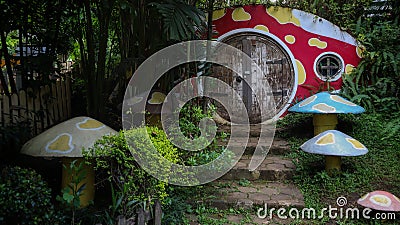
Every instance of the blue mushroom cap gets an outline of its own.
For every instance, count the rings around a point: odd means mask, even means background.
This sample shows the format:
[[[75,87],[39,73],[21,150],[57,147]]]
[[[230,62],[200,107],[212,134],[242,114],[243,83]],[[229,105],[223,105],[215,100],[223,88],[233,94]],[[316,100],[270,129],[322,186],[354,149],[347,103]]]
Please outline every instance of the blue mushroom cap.
[[[317,114],[342,113],[351,113],[356,114],[365,112],[364,108],[353,103],[337,95],[331,94],[327,92],[321,92],[307,98],[288,109],[289,112],[314,113]]]
[[[323,132],[304,143],[300,148],[304,151],[309,153],[325,155],[338,156],[357,156],[367,154],[368,150],[365,146],[355,139],[339,131],[335,130],[328,130]]]

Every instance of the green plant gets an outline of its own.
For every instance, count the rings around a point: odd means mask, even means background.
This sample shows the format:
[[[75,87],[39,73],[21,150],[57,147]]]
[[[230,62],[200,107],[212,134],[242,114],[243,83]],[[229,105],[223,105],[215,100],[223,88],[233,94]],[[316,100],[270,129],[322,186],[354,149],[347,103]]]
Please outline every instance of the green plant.
[[[60,214],[56,212],[52,203],[51,202],[51,190],[41,176],[32,169],[25,169],[17,166],[15,167],[6,167],[1,171],[0,184],[0,223],[11,224],[61,224],[63,219]]]
[[[187,199],[191,199],[195,195],[199,193],[202,187],[199,186],[191,187],[169,186],[169,195],[166,199],[163,206],[163,215],[162,224],[168,225],[175,224],[188,224],[184,221],[186,213],[193,213],[192,205],[188,203]]]
[[[146,138],[148,134],[152,143],[161,156],[172,162],[177,163],[179,154],[177,150],[168,140],[164,132],[156,127],[142,127],[124,131],[121,131],[118,135],[106,136],[95,143],[94,147],[84,152],[88,161],[93,160],[94,166],[101,181],[98,185],[103,185],[110,182],[112,186],[112,192],[113,203],[108,211],[109,215],[123,214],[127,217],[134,216],[136,212],[138,202],[142,203],[146,207],[151,205],[154,199],[158,199],[162,201],[168,196],[167,191],[167,185],[166,181],[160,181],[153,177],[141,168],[134,158],[133,154],[140,152],[150,152],[150,143]],[[160,169],[169,170],[160,164]],[[158,155],[151,155],[155,157],[161,157]]]
[[[359,42],[364,46],[364,50],[362,54],[363,58],[356,69],[350,74],[343,77],[344,85],[342,89],[343,95],[352,101],[365,107],[367,111],[376,112],[384,112],[386,113],[400,110],[400,102],[399,98],[400,94],[400,48],[397,42],[400,32],[398,20],[392,21],[383,21],[374,22],[368,19],[360,20],[358,22],[356,30],[358,35]]]
[[[186,165],[196,166],[208,163],[216,159],[225,149],[217,144],[217,140],[226,138],[226,133],[218,133],[215,126],[208,126],[206,125],[203,134],[201,131],[199,124],[203,121],[207,119],[212,119],[212,116],[215,111],[215,107],[211,105],[205,113],[201,107],[197,105],[192,101],[186,104],[180,111],[179,123],[180,129],[184,136],[194,140],[194,144],[192,145],[185,146],[185,148],[190,149],[203,149],[199,151],[194,151],[180,150],[181,162]],[[214,132],[216,135],[210,143],[205,137],[210,137]],[[179,142],[184,144],[186,142],[177,140]]]
[[[169,40],[178,41],[185,40],[189,40],[196,35],[196,29],[204,29],[205,24],[202,18],[205,14],[200,10],[192,5],[187,4],[185,1],[179,0],[166,0],[158,2],[153,2],[149,4],[154,6],[160,14],[163,22],[163,31],[166,35]],[[191,24],[191,26],[187,25]]]
[[[84,169],[84,161],[73,160],[68,166],[64,165],[63,166],[67,173],[71,179],[68,185],[62,189],[62,196],[57,196],[57,200],[58,200],[72,212],[72,220],[71,224],[75,224],[76,212],[80,207],[81,203],[80,201],[80,197],[86,186],[86,183],[80,184],[85,179],[86,173]]]
[[[67,187],[63,188],[62,191],[62,196],[60,196],[59,200],[63,201],[69,205],[74,209],[78,208],[80,205],[80,198],[79,198],[83,191],[86,185],[87,184],[80,184],[83,180],[86,175],[86,174],[83,168],[83,163],[85,163],[81,161],[78,165],[76,165],[78,161],[74,159],[69,166],[63,165],[64,168],[71,177],[71,180]]]
[[[250,181],[244,178],[243,178],[239,180],[238,183],[240,186],[246,187],[250,185],[252,183]]]

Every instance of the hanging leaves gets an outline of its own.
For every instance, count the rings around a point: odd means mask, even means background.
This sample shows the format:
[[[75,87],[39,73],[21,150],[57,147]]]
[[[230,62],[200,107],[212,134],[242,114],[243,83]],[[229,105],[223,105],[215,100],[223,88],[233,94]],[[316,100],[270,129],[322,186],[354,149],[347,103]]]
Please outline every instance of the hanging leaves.
[[[164,33],[168,36],[167,40],[179,41],[192,39],[195,35],[197,30],[204,30],[205,25],[204,20],[204,14],[202,11],[195,7],[187,4],[182,1],[165,0],[164,2],[158,3],[155,2],[151,3],[161,15],[162,17]]]

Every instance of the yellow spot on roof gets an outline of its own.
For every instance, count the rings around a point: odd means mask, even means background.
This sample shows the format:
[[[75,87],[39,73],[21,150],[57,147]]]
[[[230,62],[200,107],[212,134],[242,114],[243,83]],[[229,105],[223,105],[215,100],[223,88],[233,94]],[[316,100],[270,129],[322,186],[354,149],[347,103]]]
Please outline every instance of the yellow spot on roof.
[[[337,110],[335,108],[324,103],[320,103],[315,105],[312,107],[314,110],[317,110],[324,113],[333,113]]]
[[[366,147],[361,143],[357,140],[352,138],[346,138],[346,139],[354,148],[359,149],[366,149]]]
[[[298,18],[295,17],[292,13],[292,9],[288,8],[276,7],[272,6],[272,7],[267,8],[267,13],[274,18],[281,24],[284,24],[291,23],[295,25],[300,26],[300,22]]]
[[[298,84],[300,85],[304,83],[306,79],[306,73],[303,65],[300,61],[296,59],[296,64],[298,72]]]
[[[226,14],[226,10],[224,9],[221,9],[213,11],[212,18],[213,22],[215,20],[217,20],[221,18]]]
[[[299,107],[303,107],[315,101],[316,98],[317,100],[317,96],[315,95],[312,96],[302,101],[299,105]]]
[[[308,42],[309,46],[316,47],[320,49],[325,49],[327,46],[327,42],[323,41],[318,40],[320,39],[314,38],[310,38]]]
[[[316,142],[317,145],[326,145],[333,144],[335,143],[334,134],[332,133],[329,133],[325,134],[326,135],[320,137]]]
[[[365,50],[365,47],[361,45],[359,46],[357,46],[356,49],[356,53],[359,58],[362,58],[362,55]]]
[[[235,21],[247,21],[251,19],[251,15],[245,11],[243,7],[239,7],[239,8],[234,9],[232,13],[232,19]]]
[[[355,67],[353,65],[349,64],[347,64],[345,68],[345,74],[349,74],[353,71]]]
[[[257,25],[253,28],[256,29],[261,30],[267,32],[269,32],[268,26],[267,28],[265,25]]]
[[[63,152],[68,153],[66,152],[72,150],[73,146],[70,145],[72,138],[70,135],[66,134],[62,134],[62,135],[57,136],[54,140],[49,143],[46,150],[51,151],[57,151],[62,153]]]
[[[152,98],[147,102],[150,104],[162,104],[164,101],[166,97],[166,95],[162,93],[158,92],[153,92],[152,94]]]
[[[356,104],[345,99],[340,97],[341,96],[333,95],[332,95],[330,96],[331,100],[332,100],[336,102],[351,106],[357,106]]]
[[[285,37],[285,41],[290,44],[296,43],[295,42],[296,40],[294,36],[292,35],[286,35]]]
[[[104,127],[104,124],[96,120],[91,119],[87,119],[85,122],[81,123],[79,123],[78,127],[82,129],[88,130],[102,128],[100,127]]]
[[[391,205],[391,201],[389,197],[382,195],[377,195],[379,194],[372,196],[370,197],[370,201],[374,203],[375,204],[386,207],[389,207]]]

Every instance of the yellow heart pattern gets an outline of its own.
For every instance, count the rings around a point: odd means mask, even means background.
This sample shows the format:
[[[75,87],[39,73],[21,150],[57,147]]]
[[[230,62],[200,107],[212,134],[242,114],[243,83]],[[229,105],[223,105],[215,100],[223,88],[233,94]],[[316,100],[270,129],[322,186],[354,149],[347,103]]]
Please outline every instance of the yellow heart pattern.
[[[56,138],[51,141],[46,145],[45,150],[48,152],[55,152],[63,154],[70,153],[74,148],[74,146],[72,144],[72,138],[71,134],[67,133],[65,133],[58,135]]]
[[[81,130],[97,130],[101,129],[106,126],[105,125],[97,120],[91,119],[88,118],[83,121],[79,123],[77,123],[77,128]]]

